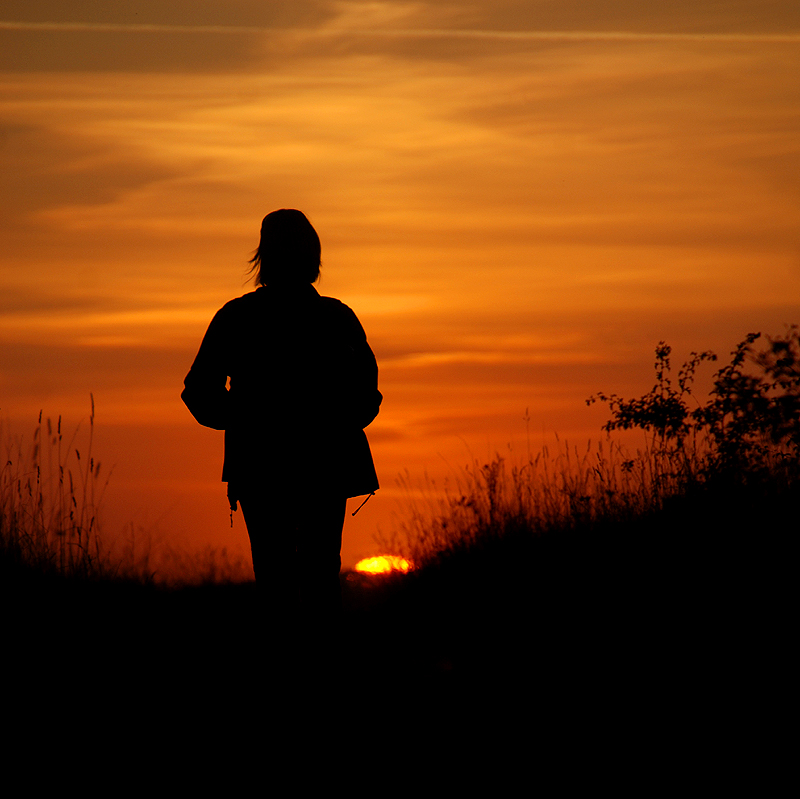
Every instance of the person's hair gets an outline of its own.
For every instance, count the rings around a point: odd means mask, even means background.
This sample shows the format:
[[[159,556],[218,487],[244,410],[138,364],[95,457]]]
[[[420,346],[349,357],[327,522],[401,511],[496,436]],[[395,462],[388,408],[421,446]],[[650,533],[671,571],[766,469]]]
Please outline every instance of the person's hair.
[[[303,282],[313,283],[318,279],[321,265],[321,246],[319,236],[307,218],[301,211],[293,209],[280,209],[270,213],[262,221],[259,246],[248,263],[252,264],[249,274],[254,274],[255,285],[266,285],[270,283]]]

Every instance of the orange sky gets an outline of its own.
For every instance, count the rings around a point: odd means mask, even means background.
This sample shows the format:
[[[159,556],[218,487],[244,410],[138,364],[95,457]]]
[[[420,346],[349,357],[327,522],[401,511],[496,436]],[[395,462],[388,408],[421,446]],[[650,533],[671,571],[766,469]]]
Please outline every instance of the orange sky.
[[[98,456],[116,465],[106,499],[106,527],[131,524],[176,547],[247,549],[243,522],[230,529],[220,472],[222,435],[196,425],[178,395],[207,323],[222,303],[249,290],[243,278],[263,214],[280,206],[304,209],[324,243],[321,293],[341,298],[359,314],[379,361],[385,409],[368,431],[383,488],[345,529],[344,563],[373,553],[376,527],[388,533],[399,494],[394,478],[407,467],[413,479],[442,475],[526,440],[525,408],[534,444],[597,437],[606,411],[583,400],[597,389],[631,396],[650,388],[653,346],[665,338],[680,357],[695,349],[729,350],[751,329],[776,334],[800,318],[800,8],[795,1],[673,3],[482,0],[473,3],[296,1],[275,7],[260,0],[108,3],[3,2],[0,23],[0,101],[2,105],[0,255],[0,413],[15,431],[31,432],[40,408],[73,424],[88,417],[90,391],[96,399]]]

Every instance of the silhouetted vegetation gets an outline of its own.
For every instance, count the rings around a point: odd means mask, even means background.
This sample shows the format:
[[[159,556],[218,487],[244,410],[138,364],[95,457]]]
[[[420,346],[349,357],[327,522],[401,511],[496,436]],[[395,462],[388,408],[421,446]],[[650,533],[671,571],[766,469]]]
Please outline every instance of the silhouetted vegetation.
[[[95,418],[93,397],[88,423],[65,435],[61,416],[54,421],[40,413],[31,437],[15,436],[2,429],[3,461],[0,471],[0,571],[6,581],[33,576],[48,579],[137,583],[141,585],[219,584],[244,581],[248,572],[247,565],[229,556],[226,550],[205,549],[187,554],[164,544],[155,552],[145,531],[135,532],[132,525],[111,535],[102,529],[101,514],[103,500],[111,478],[111,470],[104,469],[93,453]]]
[[[381,547],[416,563],[413,572],[382,577],[343,574],[345,618],[337,664],[347,672],[348,685],[388,689],[413,686],[427,692],[497,691],[506,683],[532,685],[559,704],[565,697],[609,696],[609,690],[648,693],[658,683],[659,703],[680,702],[702,673],[713,671],[717,691],[732,690],[744,646],[768,654],[786,625],[788,548],[800,491],[800,333],[794,326],[757,349],[758,335],[749,335],[732,351],[730,362],[711,375],[711,389],[703,402],[695,395],[700,364],[717,361],[713,352],[693,353],[673,378],[670,347],[661,342],[656,350],[654,387],[635,400],[601,392],[588,400],[609,404],[608,433],[631,428],[646,434],[643,449],[631,453],[610,438],[580,449],[564,443],[515,463],[511,456],[468,467],[456,482],[429,490]],[[68,629],[72,645],[87,651],[112,639],[117,652],[138,644],[137,663],[172,658],[174,669],[237,670],[237,658],[258,659],[271,639],[251,637],[260,628],[252,586],[211,586],[169,591],[153,591],[149,569],[116,565],[99,538],[94,511],[102,495],[101,470],[90,454],[62,441],[60,426],[40,421],[30,451],[10,453],[3,469],[0,524],[4,573],[24,564],[28,576],[53,573],[73,579],[104,575],[104,586],[123,585],[122,577],[138,573],[138,589],[122,594],[71,591],[71,604],[78,608],[67,625],[50,590],[14,588],[15,614],[40,642],[57,629]]]
[[[706,481],[721,477],[743,483],[758,477],[774,478],[788,470],[794,476],[800,454],[800,331],[793,325],[784,336],[768,337],[768,347],[756,352],[754,346],[761,334],[750,334],[733,350],[730,362],[715,373],[712,388],[705,404],[700,404],[692,391],[697,367],[704,361],[717,361],[717,356],[711,352],[694,353],[678,372],[676,385],[672,380],[670,359],[671,349],[662,341],[656,349],[656,382],[652,390],[638,399],[625,400],[615,395],[597,394],[587,402],[603,401],[609,404],[613,417],[605,426],[606,431],[639,428],[652,434],[651,456],[664,468],[685,482]]]
[[[0,562],[6,575],[15,570],[31,570],[43,575],[80,578],[95,578],[101,576],[117,576],[121,563],[111,561],[98,528],[98,511],[107,482],[101,482],[101,464],[95,461],[92,451],[94,424],[94,400],[85,441],[78,442],[79,429],[65,440],[60,416],[55,424],[48,418],[43,421],[41,411],[31,442],[7,439],[0,479]]]
[[[775,493],[798,483],[800,460],[800,331],[793,325],[784,336],[768,337],[766,349],[755,351],[758,334],[750,334],[732,351],[730,362],[713,375],[709,397],[703,405],[693,393],[697,369],[702,362],[718,360],[713,352],[692,353],[673,379],[669,347],[662,341],[656,348],[654,388],[640,398],[630,399],[598,392],[586,402],[606,402],[612,417],[602,428],[609,432],[638,428],[646,434],[644,447],[632,454],[612,438],[579,448],[565,444],[553,455],[547,447],[521,463],[499,456],[489,463],[475,463],[442,490],[429,485],[426,500],[411,501],[409,514],[392,537],[380,540],[382,545],[422,565],[439,562],[456,552],[494,542],[556,532],[587,532],[594,527],[631,522],[658,512],[682,499],[697,501],[700,491],[762,490]],[[400,480],[410,496],[414,491],[409,474]]]
[[[668,676],[662,698],[678,701],[701,670],[717,668],[721,687],[739,669],[724,659],[743,661],[738,647],[757,645],[770,652],[773,632],[787,623],[782,593],[788,590],[786,553],[800,492],[800,349],[796,326],[757,352],[753,334],[735,348],[729,363],[714,374],[708,400],[701,404],[692,393],[699,364],[717,359],[711,352],[693,354],[672,382],[669,347],[661,342],[656,351],[655,388],[637,400],[599,393],[588,401],[607,401],[612,413],[605,430],[641,429],[646,435],[644,448],[632,454],[611,439],[580,449],[564,444],[554,456],[546,450],[517,464],[503,457],[464,470],[461,478],[443,490],[433,485],[425,500],[416,499],[398,532],[380,542],[416,562],[419,568],[401,583],[404,620],[456,672],[475,680],[498,676],[540,677],[581,686],[606,681],[601,691],[625,677],[628,691]],[[694,663],[691,672],[682,671],[686,657]],[[630,675],[629,662],[639,664]]]

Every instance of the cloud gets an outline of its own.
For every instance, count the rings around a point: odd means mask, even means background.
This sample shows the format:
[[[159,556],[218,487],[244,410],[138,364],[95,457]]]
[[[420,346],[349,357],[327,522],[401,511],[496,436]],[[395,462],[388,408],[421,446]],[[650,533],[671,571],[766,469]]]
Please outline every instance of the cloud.
[[[279,39],[281,30],[315,28],[335,14],[329,3],[305,0],[288,3],[265,3],[254,0],[220,3],[210,0],[177,0],[169,3],[147,0],[133,4],[116,0],[100,4],[83,2],[65,4],[56,0],[35,3],[4,2],[3,18],[0,22],[0,72],[132,72],[155,73],[195,72],[208,74],[218,71],[242,70],[267,63],[270,57],[263,41],[264,37]]]
[[[547,48],[567,42],[613,41],[782,42],[800,42],[800,14],[795,3],[784,0],[757,7],[745,0],[725,4],[679,0],[666,6],[629,0],[599,4],[570,0],[556,4],[546,0],[501,0],[497,2],[394,2],[375,0],[306,0],[290,3],[265,3],[247,0],[221,5],[213,1],[163,3],[156,0],[132,4],[122,2],[65,4],[50,0],[33,5],[17,2],[6,3],[0,26],[0,71],[208,72],[278,68],[288,61],[324,55],[353,56],[379,53],[409,60],[453,60],[482,57],[502,47],[505,52],[537,46]]]
[[[123,31],[89,30],[18,30],[0,29],[0,72],[136,72],[149,73],[188,72],[212,73],[216,71],[242,69],[261,61],[261,51],[256,41],[207,33],[189,37],[179,32],[151,32],[137,34]]]
[[[5,283],[0,300],[0,323],[9,317],[14,316],[26,317],[32,315],[46,317],[54,313],[63,314],[81,314],[95,312],[107,308],[107,299],[100,296],[66,296],[62,293],[56,293],[41,287],[9,285]]]
[[[197,27],[273,28],[317,25],[335,14],[335,4],[325,0],[294,0],[290,3],[265,3],[261,0],[228,0],[224,5],[214,0],[172,0],[168,4],[158,0],[137,0],[136,4],[123,0],[106,0],[102,4],[89,0],[74,0],[67,4],[59,0],[37,0],[36,4],[24,0],[5,0],[3,4],[3,21],[36,24],[126,25],[131,26],[139,25]]]
[[[435,2],[415,2],[416,20],[420,27],[449,27],[487,31],[597,32],[608,33],[677,34],[752,33],[769,34],[800,33],[800,10],[794,0],[780,0],[768,3],[755,3],[750,0],[732,0],[722,3],[711,0],[676,0],[668,4],[656,4],[641,0],[618,0],[614,2],[588,3],[583,0],[498,0],[476,0],[467,4],[456,0],[439,0]]]
[[[59,119],[53,119],[54,128],[22,123],[8,124],[0,130],[0,227],[14,226],[34,212],[64,205],[95,205],[111,202],[121,193],[176,175],[176,170],[163,164],[157,164],[128,150],[124,153],[107,142],[58,131]]]

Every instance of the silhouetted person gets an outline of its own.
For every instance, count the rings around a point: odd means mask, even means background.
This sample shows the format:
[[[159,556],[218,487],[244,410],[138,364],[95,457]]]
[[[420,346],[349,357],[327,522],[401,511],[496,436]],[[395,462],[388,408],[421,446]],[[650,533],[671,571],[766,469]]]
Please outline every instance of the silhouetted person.
[[[212,319],[186,380],[182,399],[200,424],[226,432],[222,480],[226,482],[232,511],[241,506],[250,539],[257,584],[274,624],[294,623],[297,610],[308,634],[337,617],[341,602],[339,578],[342,532],[347,498],[372,494],[379,486],[364,428],[377,416],[382,397],[377,387],[378,366],[361,324],[351,309],[336,299],[320,296],[312,284],[319,278],[321,248],[318,234],[302,212],[283,208],[267,215],[262,222],[260,244],[252,261],[257,289],[224,305]]]

